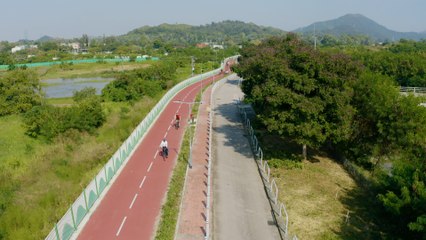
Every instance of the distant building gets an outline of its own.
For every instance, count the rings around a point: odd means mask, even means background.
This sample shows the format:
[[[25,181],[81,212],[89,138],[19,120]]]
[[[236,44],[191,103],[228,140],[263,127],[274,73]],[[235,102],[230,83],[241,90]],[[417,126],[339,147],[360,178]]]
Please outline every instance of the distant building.
[[[209,46],[209,44],[207,43],[200,43],[196,44],[196,47],[199,48],[204,48]]]
[[[73,43],[60,43],[60,46],[64,46],[72,48],[71,49],[71,53],[72,53],[76,54],[81,52],[81,47],[80,43],[76,42],[71,42]]]
[[[36,45],[18,45],[20,46],[15,46],[15,47],[11,49],[12,54],[13,53],[27,49],[36,49],[39,47]]]
[[[69,45],[72,49],[73,50],[78,52],[78,50],[79,52],[81,48],[80,43],[76,42],[72,42],[74,43],[70,43]]]
[[[213,47],[211,48],[216,49],[222,49],[223,51],[224,47],[224,46],[219,44],[215,44],[211,46]]]
[[[14,53],[25,49],[25,46],[23,45],[19,46],[16,46],[11,49],[11,52]]]

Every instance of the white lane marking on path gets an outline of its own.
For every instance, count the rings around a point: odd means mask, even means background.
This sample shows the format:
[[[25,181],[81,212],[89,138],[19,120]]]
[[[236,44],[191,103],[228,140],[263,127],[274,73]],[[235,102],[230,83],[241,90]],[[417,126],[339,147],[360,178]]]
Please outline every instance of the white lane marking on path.
[[[127,216],[125,216],[124,219],[123,219],[121,224],[116,234],[116,236],[119,236],[120,232],[121,232],[122,228],[123,227],[125,222],[127,218]]]
[[[146,179],[146,177],[145,175],[139,186],[139,188],[143,188],[142,187]]]
[[[148,172],[150,172],[151,168],[153,164],[153,162],[151,162],[147,171]]]
[[[136,193],[129,207],[129,209],[131,209],[138,195],[137,193]]]

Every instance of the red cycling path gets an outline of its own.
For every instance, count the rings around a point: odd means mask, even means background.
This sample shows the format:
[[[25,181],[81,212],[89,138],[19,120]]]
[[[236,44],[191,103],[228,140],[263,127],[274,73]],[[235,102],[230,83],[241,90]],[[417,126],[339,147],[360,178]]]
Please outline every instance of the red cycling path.
[[[213,77],[209,77],[182,90],[171,100],[153,124],[115,180],[76,238],[80,240],[93,239],[154,239],[155,231],[163,202],[167,191],[170,178],[177,159],[187,121],[190,105],[174,102],[175,101],[193,102],[201,87],[209,84],[216,79],[223,77],[222,73]],[[160,142],[165,136],[168,140],[169,150],[169,157],[165,160],[158,154]],[[180,128],[176,130],[173,126],[175,114],[180,114],[182,119]]]

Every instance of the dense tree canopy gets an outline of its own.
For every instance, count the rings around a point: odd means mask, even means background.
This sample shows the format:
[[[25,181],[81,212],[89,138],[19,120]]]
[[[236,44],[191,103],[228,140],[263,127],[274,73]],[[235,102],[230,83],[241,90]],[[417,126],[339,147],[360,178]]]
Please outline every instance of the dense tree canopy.
[[[354,59],[361,61],[364,65],[374,72],[385,75],[393,79],[401,86],[426,87],[426,43],[402,40],[400,42],[392,44],[387,48],[380,48],[373,51],[368,49],[358,49],[355,51],[350,52]]]
[[[115,102],[126,101],[134,101],[139,99],[144,96],[154,96],[160,92],[160,91],[172,86],[175,78],[176,69],[176,65],[171,63],[160,63],[149,67],[132,71],[127,73],[120,74],[117,79],[109,83],[102,91],[102,96],[104,100],[117,101]]]
[[[42,99],[41,90],[38,77],[34,71],[21,69],[18,69],[13,71],[9,71],[5,76],[0,79],[0,116],[18,113],[22,113],[27,111],[36,105],[40,104]]]
[[[342,55],[328,55],[315,51],[309,46],[293,35],[289,35],[285,38],[272,38],[258,46],[252,46],[242,50],[240,65],[234,68],[236,72],[245,79],[242,86],[246,99],[254,105],[259,117],[269,130],[284,136],[292,137],[299,143],[314,146],[319,146],[328,140],[336,142],[349,138],[351,121],[354,110],[350,103],[352,95],[353,80],[359,75],[360,67],[350,62],[348,58]]]

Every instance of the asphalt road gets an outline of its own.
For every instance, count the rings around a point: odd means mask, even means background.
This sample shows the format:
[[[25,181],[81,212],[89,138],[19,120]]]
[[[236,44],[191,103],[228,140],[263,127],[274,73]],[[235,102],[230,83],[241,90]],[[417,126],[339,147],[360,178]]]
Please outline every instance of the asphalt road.
[[[238,81],[236,75],[232,75],[222,82],[218,87],[213,96],[213,146],[212,152],[213,156],[213,215],[212,238],[217,240],[230,239],[236,240],[259,239],[265,240],[270,239],[280,239],[279,233],[274,221],[271,210],[258,169],[252,154],[249,143],[243,128],[236,104],[236,100],[243,96],[242,92],[238,86]]]

